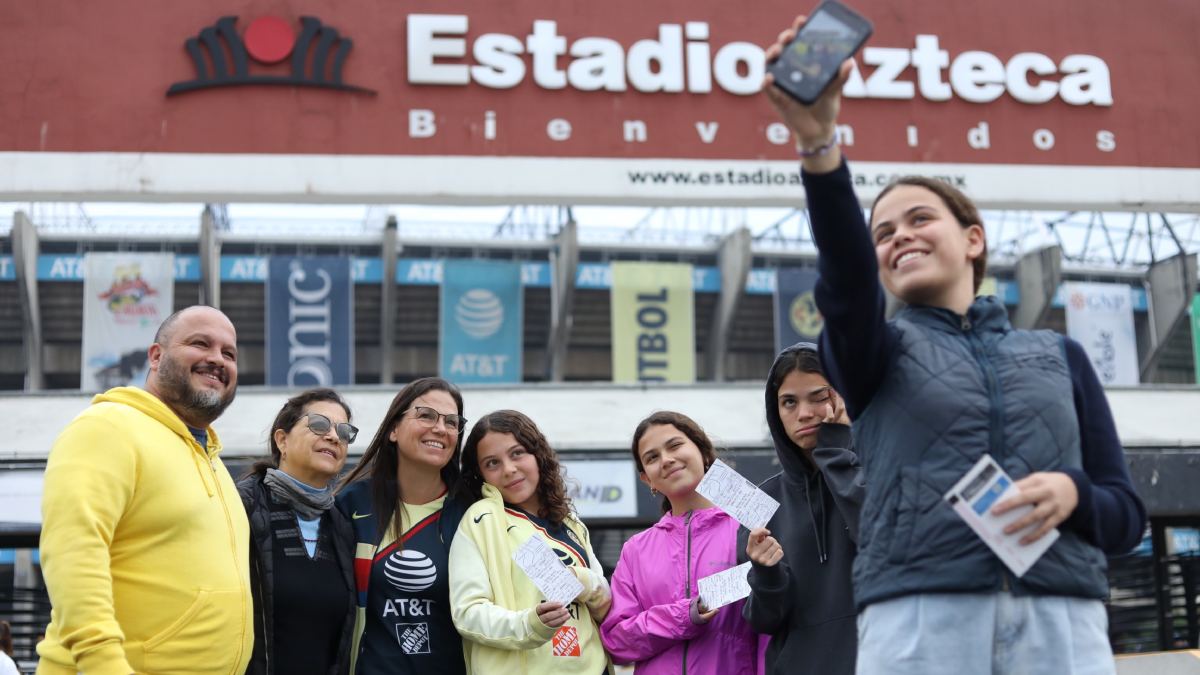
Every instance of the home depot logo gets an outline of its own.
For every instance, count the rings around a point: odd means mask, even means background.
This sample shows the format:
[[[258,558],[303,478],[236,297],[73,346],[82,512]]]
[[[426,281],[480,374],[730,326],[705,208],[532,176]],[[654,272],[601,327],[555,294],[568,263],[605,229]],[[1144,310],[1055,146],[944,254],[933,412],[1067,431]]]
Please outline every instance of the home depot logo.
[[[255,19],[245,30],[244,36],[239,36],[236,29],[237,16],[226,16],[183,43],[196,71],[195,79],[173,83],[167,92],[167,96],[216,87],[251,85],[276,85],[326,88],[375,95],[375,91],[343,82],[342,71],[353,44],[352,39],[340,35],[336,29],[313,17],[300,17],[300,35],[296,36],[291,25],[280,17],[266,16]],[[290,74],[250,73],[250,60],[269,67],[290,59]]]

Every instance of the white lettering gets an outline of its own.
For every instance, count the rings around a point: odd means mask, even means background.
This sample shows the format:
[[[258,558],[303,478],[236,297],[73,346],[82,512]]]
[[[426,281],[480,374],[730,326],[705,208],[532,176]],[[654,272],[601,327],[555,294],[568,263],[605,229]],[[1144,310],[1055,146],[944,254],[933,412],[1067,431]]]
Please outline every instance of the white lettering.
[[[835,127],[835,137],[840,145],[849,146],[854,146],[854,129],[849,125],[842,124]]]
[[[625,120],[623,126],[624,138],[625,142],[646,142],[647,138],[647,124],[642,120]]]
[[[479,64],[470,68],[472,80],[484,86],[499,89],[515,88],[524,78],[526,73],[525,63],[520,56],[522,52],[522,44],[517,38],[504,34],[490,33],[479,36],[473,47],[473,56]]]
[[[536,20],[533,24],[533,32],[526,38],[526,47],[533,58],[534,82],[545,89],[560,89],[565,87],[567,82],[566,74],[558,68],[557,61],[558,57],[566,53],[566,40],[557,34],[557,22],[548,20]]]
[[[939,48],[938,37],[934,35],[916,35],[916,48],[911,51],[911,63],[917,69],[918,87],[922,96],[929,100],[938,101],[950,100],[952,94],[952,90],[950,85],[941,80],[941,71],[949,65],[949,57],[948,52]]]
[[[713,75],[720,86],[728,92],[739,95],[753,95],[758,93],[765,73],[765,58],[764,51],[756,45],[744,42],[732,42],[718,50],[713,65]],[[739,69],[744,66],[746,73],[741,75]]]
[[[767,126],[766,131],[766,136],[768,141],[776,145],[783,145],[789,142],[791,138],[791,133],[787,126],[782,123],[775,122]]]
[[[906,129],[906,136],[908,147],[916,147],[918,144],[918,127],[909,124]]]
[[[605,38],[583,38],[572,43],[570,54],[577,59],[568,66],[567,77],[572,87],[584,91],[593,91],[603,89],[607,91],[626,91],[623,47],[618,42]]]
[[[972,102],[981,103],[993,101],[1004,93],[1005,72],[1004,66],[996,56],[983,51],[969,51],[959,55],[951,66],[950,77],[951,85],[959,97]]]
[[[696,121],[695,126],[697,131],[703,143],[710,144],[715,140],[719,125],[717,122],[704,122]]]
[[[1042,54],[1030,52],[1022,52],[1011,58],[1006,67],[1006,82],[1009,93],[1018,101],[1034,104],[1045,103],[1054,98],[1058,90],[1058,82],[1043,80],[1035,85],[1030,85],[1028,77],[1030,73],[1045,76],[1056,72],[1054,61]]]
[[[711,51],[707,42],[709,35],[709,28],[706,22],[686,22],[685,27],[685,36],[689,41],[686,46],[687,88],[690,93],[709,93],[712,87],[711,58]]]
[[[435,135],[436,131],[436,126],[435,117],[433,111],[426,109],[413,109],[409,111],[409,135],[413,138],[429,138]]]
[[[909,99],[914,98],[914,85],[910,82],[896,81],[896,77],[909,65],[910,51],[905,49],[872,47],[863,49],[863,63],[876,66],[876,69],[866,81],[866,93],[870,98]]]
[[[495,140],[497,131],[496,116],[495,111],[489,110],[485,112],[484,137],[487,140]]]
[[[646,39],[635,42],[628,51],[627,66],[629,82],[635,89],[645,92],[683,92],[682,31],[680,25],[662,24],[659,28],[659,40]]]
[[[463,57],[466,53],[466,41],[460,38],[436,38],[437,34],[465,35],[468,28],[468,17],[459,15],[430,15],[412,14],[408,16],[407,33],[408,81],[415,84],[439,84],[466,85],[471,81],[467,66],[459,64],[435,64],[436,57]]]
[[[556,118],[549,121],[547,125],[547,134],[550,139],[556,141],[565,141],[570,138],[572,129],[569,121],[561,118]]]
[[[1100,106],[1111,106],[1113,102],[1110,76],[1108,67],[1102,59],[1089,55],[1069,55],[1062,60],[1059,69],[1065,75],[1060,82],[1060,95],[1065,102],[1072,105],[1084,105],[1091,103]]]
[[[1116,148],[1115,134],[1107,130],[1099,130],[1096,136],[1098,149],[1105,152],[1113,152]]]
[[[1044,151],[1052,149],[1055,143],[1055,138],[1053,133],[1047,129],[1037,129],[1033,135],[1033,144],[1039,149]]]
[[[980,122],[977,126],[969,130],[967,134],[968,143],[972,149],[986,149],[990,147],[990,141],[989,126],[987,122]]]

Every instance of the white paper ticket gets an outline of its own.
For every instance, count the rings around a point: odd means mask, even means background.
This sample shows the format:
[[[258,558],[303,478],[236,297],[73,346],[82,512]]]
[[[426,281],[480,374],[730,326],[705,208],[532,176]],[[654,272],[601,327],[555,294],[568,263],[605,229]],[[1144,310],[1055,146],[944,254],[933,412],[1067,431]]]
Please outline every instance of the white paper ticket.
[[[698,587],[702,605],[709,611],[735,602],[748,596],[751,591],[748,581],[748,575],[751,565],[750,561],[698,580]]]
[[[540,536],[533,535],[513,553],[513,559],[536,586],[548,602],[555,602],[567,605],[582,593],[584,589],[582,584],[574,574],[560,560],[550,547]]]
[[[1036,524],[1011,534],[1004,534],[1004,528],[1033,510],[1033,505],[1022,506],[997,516],[990,512],[993,506],[1020,493],[1009,476],[990,455],[985,454],[944,497],[951,506],[1017,577],[1022,576],[1060,536],[1056,528],[1029,545],[1021,545],[1019,540],[1034,528]]]
[[[708,470],[696,489],[700,494],[727,513],[748,529],[764,527],[779,507],[779,503],[737,472],[718,459]]]

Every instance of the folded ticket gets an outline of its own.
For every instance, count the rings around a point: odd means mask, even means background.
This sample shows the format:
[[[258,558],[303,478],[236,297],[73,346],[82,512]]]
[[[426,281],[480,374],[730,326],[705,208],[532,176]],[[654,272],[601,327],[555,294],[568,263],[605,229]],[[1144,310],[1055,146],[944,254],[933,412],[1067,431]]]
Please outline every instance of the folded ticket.
[[[718,459],[710,467],[696,489],[697,492],[723,510],[748,529],[764,527],[779,507],[779,503],[733,469]]]
[[[709,611],[732,603],[747,597],[751,591],[748,580],[751,563],[748,562],[698,580],[698,588],[702,605]]]
[[[1060,536],[1057,529],[1052,530],[1038,540],[1027,545],[1020,545],[1019,540],[1035,528],[1036,524],[1012,534],[1004,534],[1004,528],[1033,510],[1033,505],[1024,505],[998,516],[992,514],[991,509],[997,504],[1020,493],[1012,480],[990,455],[985,454],[944,497],[952,507],[1009,568],[1018,577],[1022,576]]]

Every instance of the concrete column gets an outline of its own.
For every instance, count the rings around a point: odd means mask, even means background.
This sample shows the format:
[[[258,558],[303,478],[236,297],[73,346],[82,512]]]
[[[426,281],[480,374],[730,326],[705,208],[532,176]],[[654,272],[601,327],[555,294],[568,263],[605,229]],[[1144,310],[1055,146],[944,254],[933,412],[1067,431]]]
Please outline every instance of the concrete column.
[[[381,248],[383,275],[381,282],[380,319],[380,383],[385,384],[392,384],[394,380],[394,362],[397,284],[395,279],[398,253],[398,225],[395,215],[389,215],[385,226]]]
[[[545,372],[549,381],[560,382],[564,380],[567,350],[573,318],[573,306],[575,283],[579,259],[579,251],[577,225],[573,219],[567,221],[555,238],[555,244],[550,253],[551,273],[551,301],[550,324],[545,355]]]
[[[711,379],[717,381],[725,381],[725,356],[728,351],[730,329],[738,306],[744,294],[752,259],[751,248],[752,239],[748,228],[742,227],[729,234],[723,239],[718,255],[718,265],[721,281],[720,293],[714,313],[707,354]]]
[[[1056,245],[1027,253],[1020,258],[1015,267],[1015,274],[1019,292],[1019,299],[1013,322],[1014,326],[1021,329],[1034,329],[1042,324],[1051,308],[1053,299],[1062,280],[1062,249]]]
[[[39,391],[45,388],[43,352],[43,341],[37,278],[37,261],[39,250],[39,239],[35,227],[25,212],[17,211],[14,216],[11,234],[13,245],[15,273],[23,318],[23,348],[28,365],[25,383],[25,391]]]
[[[1187,313],[1197,286],[1197,254],[1181,253],[1151,265],[1146,274],[1146,281],[1150,320],[1150,342],[1140,368],[1141,380],[1145,382],[1152,377],[1165,347],[1174,333],[1187,319]]]
[[[210,206],[206,205],[202,213],[199,242],[200,286],[199,303],[220,309],[220,253],[221,245],[215,216]]]

